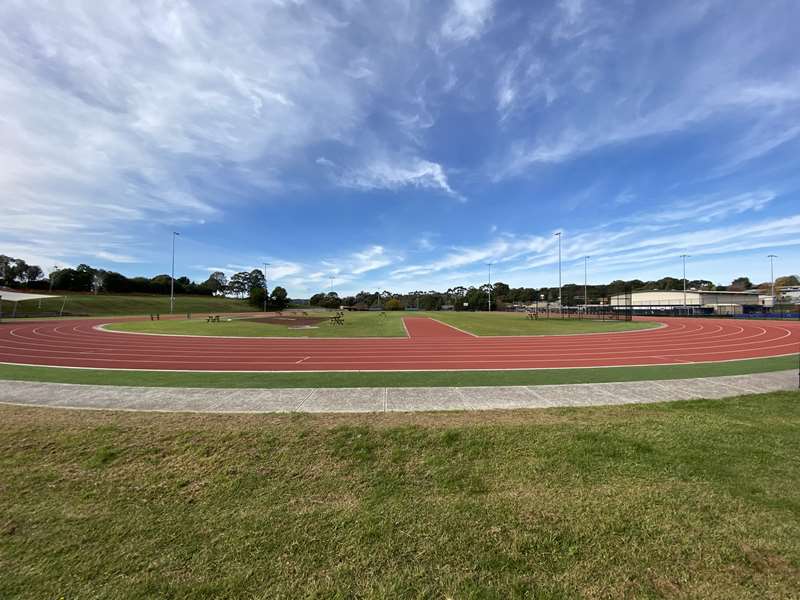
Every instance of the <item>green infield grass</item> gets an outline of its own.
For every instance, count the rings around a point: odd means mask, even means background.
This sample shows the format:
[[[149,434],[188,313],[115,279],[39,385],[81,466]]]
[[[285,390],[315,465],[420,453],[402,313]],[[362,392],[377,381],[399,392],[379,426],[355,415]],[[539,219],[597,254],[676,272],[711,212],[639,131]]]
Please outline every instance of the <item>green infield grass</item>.
[[[615,332],[653,328],[660,326],[655,322],[605,321],[566,319],[544,319],[530,320],[524,313],[512,312],[451,312],[443,311],[432,313],[420,313],[421,316],[428,316],[473,334],[482,336],[560,335]]]
[[[68,294],[64,309],[65,315],[98,316],[140,315],[156,313],[169,314],[170,302],[168,295],[142,295]],[[248,312],[258,310],[243,300],[220,297],[189,295],[177,295],[175,302],[175,314],[202,313]],[[39,301],[27,301],[19,303],[17,309],[18,313],[33,316],[58,314],[62,308],[63,297],[42,300],[40,305]],[[12,302],[2,301],[2,314],[10,317],[14,308]]]
[[[656,322],[637,322],[546,319],[530,320],[520,313],[391,312],[382,313],[370,312],[353,312],[343,315],[344,325],[335,325],[326,320],[310,328],[293,328],[291,322],[285,325],[250,321],[245,319],[233,319],[210,323],[203,319],[156,321],[142,321],[112,324],[106,327],[111,330],[184,335],[257,337],[405,337],[406,333],[402,323],[402,317],[430,317],[476,335],[489,336],[542,335],[564,335],[590,333],[603,333],[636,330],[658,327]],[[334,313],[308,312],[309,316],[329,316]]]
[[[102,370],[23,366],[0,363],[0,380],[20,380],[61,383],[155,387],[248,388],[376,387],[485,386],[615,382],[721,376],[797,369],[798,356],[789,356],[728,362],[635,367],[485,371],[351,372],[233,373]]]
[[[288,320],[286,325],[252,321],[247,318],[222,318],[220,322],[208,322],[203,318],[187,320],[135,321],[124,323],[115,323],[105,327],[110,330],[149,333],[207,336],[264,337],[406,337],[406,332],[401,319],[366,312],[346,313],[343,319],[344,325],[335,325],[329,320],[334,312],[306,311],[309,317],[319,317],[325,319],[309,328],[297,328]],[[287,313],[282,316],[289,318],[293,315],[301,317],[303,313]]]
[[[728,599],[795,598],[800,588],[800,393],[786,392],[718,400],[594,408],[475,413],[316,416],[157,414],[0,407],[0,598],[30,599],[55,598],[151,599],[272,598],[681,598]]]

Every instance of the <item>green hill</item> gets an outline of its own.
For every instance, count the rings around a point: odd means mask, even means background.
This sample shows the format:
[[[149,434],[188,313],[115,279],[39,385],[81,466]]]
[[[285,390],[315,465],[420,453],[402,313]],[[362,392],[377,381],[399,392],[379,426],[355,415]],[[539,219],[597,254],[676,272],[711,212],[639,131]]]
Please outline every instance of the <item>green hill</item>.
[[[100,316],[149,314],[153,313],[168,314],[170,304],[169,295],[105,295],[79,294],[69,293],[64,309],[64,316]],[[246,300],[218,297],[191,295],[178,295],[175,299],[175,314],[217,312],[243,312],[256,310],[248,304]],[[61,309],[64,296],[37,301],[20,302],[17,308],[17,315],[33,316],[56,316]],[[13,303],[2,301],[2,315],[9,318],[14,308]]]

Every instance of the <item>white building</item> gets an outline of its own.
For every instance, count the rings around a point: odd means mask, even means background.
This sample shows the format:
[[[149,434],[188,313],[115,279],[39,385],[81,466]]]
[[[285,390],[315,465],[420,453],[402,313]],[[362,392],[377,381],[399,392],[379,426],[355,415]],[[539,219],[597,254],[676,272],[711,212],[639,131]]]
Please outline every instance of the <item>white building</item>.
[[[634,292],[629,296],[623,294],[612,296],[609,303],[613,306],[622,306],[627,305],[629,301],[634,310],[673,310],[686,308],[693,311],[712,312],[729,314],[742,312],[744,306],[758,306],[760,303],[757,291],[752,292],[748,291],[739,292],[692,290],[687,290],[684,294],[683,290],[654,290],[652,291],[640,291]]]
[[[791,303],[800,303],[800,286],[783,286],[780,291],[780,298]]]

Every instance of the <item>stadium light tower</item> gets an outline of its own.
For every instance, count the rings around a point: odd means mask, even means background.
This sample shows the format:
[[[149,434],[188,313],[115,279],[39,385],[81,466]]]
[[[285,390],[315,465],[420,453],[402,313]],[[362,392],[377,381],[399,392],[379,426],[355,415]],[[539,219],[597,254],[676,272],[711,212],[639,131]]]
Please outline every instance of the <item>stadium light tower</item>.
[[[559,231],[554,234],[558,239],[558,273],[559,293],[558,297],[559,303],[559,311],[562,307],[562,279],[561,256],[561,238],[562,232]]]
[[[686,254],[682,254],[681,256],[683,263],[683,297],[684,311],[688,316],[687,297],[687,291],[686,268],[686,258],[691,255]]]
[[[770,260],[771,284],[771,294],[773,307],[775,304],[775,287],[774,270],[774,266],[773,262],[775,258],[778,258],[778,255],[771,254],[767,256]]]
[[[56,265],[54,265],[49,277],[49,292],[52,292],[53,288],[54,282],[53,274],[58,271],[59,267]]]
[[[172,263],[171,276],[170,299],[170,314],[174,313],[174,286],[175,276],[174,278],[175,270],[175,241],[176,237],[181,233],[173,231],[172,240]]]
[[[588,286],[588,261],[591,256],[584,256],[585,270],[584,293],[584,312],[586,312],[586,307],[588,303],[588,292],[587,294]]]
[[[491,268],[493,263],[489,262],[485,264],[487,264],[489,271],[489,277],[488,300],[488,309],[490,313],[492,309],[491,304],[492,283],[491,280]]]
[[[272,264],[265,261],[264,266],[264,277],[265,281],[264,292],[264,311],[266,314],[267,310],[268,287],[267,284],[267,268]]]

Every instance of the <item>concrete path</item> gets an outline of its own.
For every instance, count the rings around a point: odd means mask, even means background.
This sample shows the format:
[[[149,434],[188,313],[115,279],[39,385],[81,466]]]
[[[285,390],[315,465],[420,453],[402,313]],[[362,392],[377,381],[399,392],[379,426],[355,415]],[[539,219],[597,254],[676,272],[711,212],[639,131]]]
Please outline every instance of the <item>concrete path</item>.
[[[798,371],[783,371],[770,373],[710,378],[589,384],[489,387],[375,388],[214,389],[105,386],[7,381],[0,381],[0,403],[22,405],[85,409],[104,409],[146,411],[184,411],[217,413],[256,412],[355,413],[401,411],[483,410],[608,405],[657,402],[705,398],[709,399],[798,388]]]

